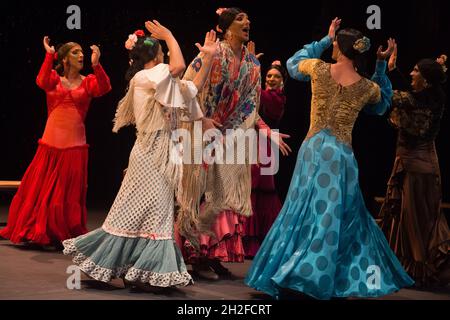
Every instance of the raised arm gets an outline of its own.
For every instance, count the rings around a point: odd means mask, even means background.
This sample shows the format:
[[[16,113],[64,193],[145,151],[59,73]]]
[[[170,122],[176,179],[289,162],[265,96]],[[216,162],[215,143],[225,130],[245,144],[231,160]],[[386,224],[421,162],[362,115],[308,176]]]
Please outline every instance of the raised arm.
[[[218,47],[218,42],[215,30],[210,30],[212,31],[207,32],[205,38],[203,46],[198,43],[195,44],[198,48],[200,52],[197,62],[200,68],[193,79],[193,82],[199,91],[201,91],[203,87],[210,72],[213,60],[216,54]]]
[[[395,43],[393,52],[389,58],[388,63],[388,76],[391,81],[392,84],[395,89],[407,91],[411,90],[411,87],[409,82],[404,75],[399,69],[397,66],[397,62],[398,52],[397,43]]]
[[[379,47],[377,53],[377,59],[375,71],[371,79],[374,82],[379,85],[379,92],[377,89],[369,101],[369,104],[363,109],[366,113],[378,115],[383,115],[389,108],[391,104],[391,100],[393,95],[392,85],[389,79],[386,74],[386,70],[387,64],[386,60],[392,53],[394,49],[395,41],[394,39],[388,39],[388,48],[384,51],[382,51],[382,46]]]
[[[310,77],[304,74],[299,71],[299,65],[301,61],[308,59],[319,58],[322,54],[332,43],[331,39],[328,35],[318,42],[316,41],[304,46],[301,50],[297,51],[292,57],[288,59],[286,64],[287,70],[290,76],[295,79],[301,81],[309,81]]]
[[[297,51],[292,57],[288,59],[286,65],[289,75],[293,78],[300,81],[309,81],[310,77],[301,72],[299,66],[300,62],[307,59],[316,59],[320,58],[324,51],[330,47],[335,37],[335,35],[340,26],[341,20],[336,18],[331,22],[328,35],[321,39],[319,42],[315,41],[309,44],[304,46],[301,50]]]
[[[169,70],[171,75],[175,78],[181,76],[185,69],[186,69],[186,65],[180,48],[177,41],[170,30],[160,24],[157,20],[147,21],[144,25],[154,38],[165,41],[168,47],[170,54]]]
[[[90,47],[92,50],[92,54],[91,58],[92,66],[94,71],[94,75],[89,75],[87,81],[87,85],[89,94],[94,97],[98,97],[108,93],[111,89],[110,79],[109,78],[99,62],[100,54],[101,54],[99,48],[95,44]]]
[[[36,84],[41,88],[46,91],[50,91],[55,88],[55,87],[58,82],[58,75],[54,69],[53,71],[53,63],[55,51],[55,48],[49,44],[51,40],[46,35],[43,40],[43,44],[46,51],[46,54],[44,62],[40,69],[39,73],[36,79]]]

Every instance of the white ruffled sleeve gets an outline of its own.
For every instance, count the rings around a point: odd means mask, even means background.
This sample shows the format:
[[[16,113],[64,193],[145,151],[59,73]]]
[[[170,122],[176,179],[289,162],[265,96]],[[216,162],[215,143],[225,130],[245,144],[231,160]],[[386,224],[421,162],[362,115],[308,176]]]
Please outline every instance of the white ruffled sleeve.
[[[183,107],[184,103],[184,99],[178,86],[175,78],[170,75],[169,68],[168,64],[160,64],[150,69],[146,70],[145,75],[148,81],[148,87],[155,90],[154,97],[160,104],[167,107],[178,108]]]
[[[195,85],[190,81],[179,80],[178,78],[173,78],[170,73],[168,64],[159,64],[151,69],[150,68],[146,74],[147,78],[152,85],[152,87],[155,91],[154,98],[162,105],[166,107],[177,108],[182,108],[187,111],[186,115],[181,118],[182,121],[190,121],[197,120],[203,117],[203,114],[200,106],[196,98],[197,92],[198,91]]]
[[[180,80],[180,88],[185,101],[185,104],[189,112],[189,119],[181,119],[184,121],[193,121],[201,119],[204,115],[198,102],[197,98],[198,90],[194,83],[191,81],[184,80]]]

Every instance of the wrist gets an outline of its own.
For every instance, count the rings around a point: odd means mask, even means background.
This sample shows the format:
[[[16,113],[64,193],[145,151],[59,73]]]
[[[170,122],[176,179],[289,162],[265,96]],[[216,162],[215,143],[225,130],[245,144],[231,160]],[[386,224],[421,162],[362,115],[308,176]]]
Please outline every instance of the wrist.
[[[166,42],[169,42],[175,40],[175,38],[171,32],[165,36],[163,40]]]
[[[386,70],[387,64],[387,63],[384,59],[382,60],[377,60],[376,65],[375,72],[378,74],[384,74]]]
[[[205,62],[208,63],[212,61],[214,55],[213,55],[209,53],[203,53],[202,60],[205,64]]]
[[[398,67],[396,66],[388,66],[388,68],[389,72],[393,71]]]

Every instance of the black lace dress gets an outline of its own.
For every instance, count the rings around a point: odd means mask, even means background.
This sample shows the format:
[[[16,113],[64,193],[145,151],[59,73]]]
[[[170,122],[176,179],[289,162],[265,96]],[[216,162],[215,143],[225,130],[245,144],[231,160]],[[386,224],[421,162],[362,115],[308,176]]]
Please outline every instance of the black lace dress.
[[[416,285],[421,287],[446,283],[445,275],[450,269],[449,261],[450,233],[445,216],[440,208],[442,196],[440,171],[439,164],[434,142],[439,130],[444,108],[443,98],[437,88],[429,87],[420,92],[394,90],[392,109],[389,119],[390,123],[398,130],[398,136],[395,162],[388,185],[386,197],[380,213],[381,226],[392,248],[408,273],[416,281]],[[401,79],[398,71],[390,74],[395,85],[395,78]]]

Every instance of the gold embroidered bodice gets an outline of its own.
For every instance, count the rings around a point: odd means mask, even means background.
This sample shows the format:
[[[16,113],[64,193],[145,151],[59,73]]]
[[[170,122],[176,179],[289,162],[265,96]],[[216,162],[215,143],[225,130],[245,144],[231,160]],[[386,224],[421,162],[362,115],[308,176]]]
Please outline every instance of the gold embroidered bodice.
[[[310,123],[310,127],[307,135],[307,139],[313,136],[321,130],[327,129],[340,141],[351,146],[352,138],[352,129],[360,111],[367,104],[374,104],[379,102],[381,98],[381,94],[379,86],[375,83],[363,77],[355,83],[348,86],[343,86],[337,83],[332,77],[330,71],[331,64],[325,62],[319,59],[308,59],[300,62],[299,67],[299,71],[311,77],[312,93]]]

